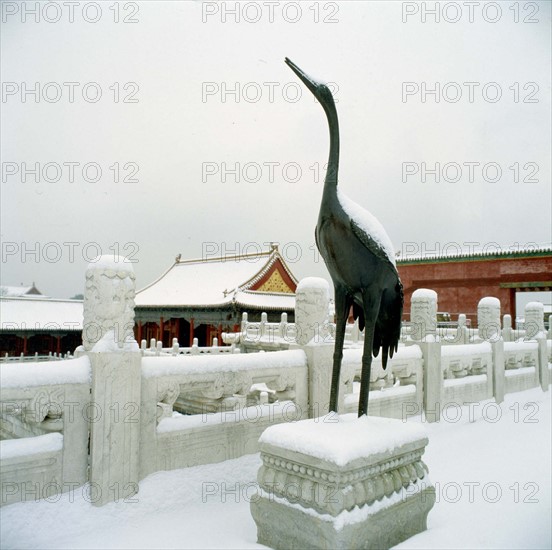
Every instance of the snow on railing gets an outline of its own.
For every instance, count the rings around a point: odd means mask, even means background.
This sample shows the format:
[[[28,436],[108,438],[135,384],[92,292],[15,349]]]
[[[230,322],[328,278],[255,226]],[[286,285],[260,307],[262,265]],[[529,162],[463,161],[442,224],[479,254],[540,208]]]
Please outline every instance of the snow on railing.
[[[61,361],[59,360],[72,359],[73,357],[70,351],[65,354],[55,353],[49,352],[49,355],[40,355],[36,351],[34,355],[24,355],[23,351],[19,356],[9,356],[7,351],[4,356],[0,358],[1,363],[28,362],[30,362]]]
[[[521,341],[517,342],[504,342],[504,359],[506,390],[509,393],[526,390],[539,384],[539,375],[538,371],[539,361],[539,344],[535,341]]]
[[[141,446],[151,450],[143,454],[142,468],[145,474],[162,469],[169,469],[209,463],[238,457],[247,452],[254,452],[261,432],[270,424],[308,417],[307,359],[304,350],[292,350],[267,353],[209,355],[184,358],[180,355],[142,357]]]
[[[87,482],[90,387],[90,363],[87,356],[63,361],[56,358],[46,362],[31,362],[22,367],[16,362],[1,363],[0,391],[0,453],[2,478],[1,489],[1,506],[34,497],[35,500],[72,489]]]
[[[394,418],[403,418],[404,410],[407,406],[421,412],[423,405],[423,355],[419,345],[406,346],[400,345],[393,358],[389,359],[386,371],[382,366],[381,355],[373,359],[370,375],[370,385],[369,414]],[[345,412],[356,412],[358,406],[362,365],[362,349],[346,349],[343,355],[343,371],[353,370],[352,376],[348,376],[350,382],[345,386]]]
[[[262,312],[260,322],[249,322],[247,312],[243,312],[240,332],[230,333],[222,333],[223,343],[238,346],[246,351],[256,351],[260,350],[271,351],[289,349],[290,345],[297,343],[297,324],[287,321],[287,313],[282,312],[280,322],[268,322],[267,312]],[[358,321],[346,324],[345,341],[345,347],[355,347],[358,343],[363,341],[364,332],[359,331]],[[316,343],[332,343],[335,332],[335,324],[328,319],[317,331],[319,335]]]
[[[212,346],[199,347],[197,338],[193,338],[193,343],[191,347],[181,347],[177,338],[173,338],[172,346],[168,348],[163,348],[162,343],[154,338],[151,339],[149,348],[148,348],[146,339],[142,339],[140,348],[143,357],[162,356],[193,355],[231,353],[239,353],[240,349],[234,344],[227,346],[218,346],[218,337],[214,337]]]

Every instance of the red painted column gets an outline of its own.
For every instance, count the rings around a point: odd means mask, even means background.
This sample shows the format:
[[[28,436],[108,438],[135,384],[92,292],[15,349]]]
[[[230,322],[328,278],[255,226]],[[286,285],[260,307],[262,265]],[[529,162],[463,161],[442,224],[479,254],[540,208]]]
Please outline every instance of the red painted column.
[[[58,335],[57,338],[56,353],[61,353],[61,336]]]
[[[190,320],[190,329],[189,346],[190,348],[193,344],[194,334],[194,320],[193,316]]]
[[[163,342],[163,334],[164,322],[163,317],[160,317],[159,329],[158,336],[157,340],[162,342],[162,345],[164,345]]]
[[[27,335],[24,335],[23,340],[23,354],[26,355],[27,353]]]

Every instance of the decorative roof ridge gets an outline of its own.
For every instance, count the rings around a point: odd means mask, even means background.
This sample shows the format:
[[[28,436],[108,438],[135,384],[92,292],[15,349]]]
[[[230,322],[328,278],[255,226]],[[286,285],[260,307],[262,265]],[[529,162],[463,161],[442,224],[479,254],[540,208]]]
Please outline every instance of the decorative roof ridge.
[[[246,260],[252,258],[257,258],[266,256],[269,257],[275,250],[269,250],[271,251],[258,252],[247,254],[241,254],[232,256],[228,255],[214,257],[183,260],[178,259],[175,261],[175,265],[184,265],[198,263],[213,263],[218,262],[223,263],[229,261],[235,261]]]
[[[252,277],[247,281],[233,290],[235,292],[248,290],[263,278],[279,259],[281,264],[289,275],[290,275],[289,271],[282,256],[280,254],[277,248],[273,248],[270,252],[269,258],[265,265]],[[291,279],[297,284],[294,277],[291,274]]]
[[[246,294],[253,295],[261,294],[263,295],[286,296],[294,296],[297,294],[294,292],[288,292],[266,291],[257,290],[243,289],[238,289],[234,295],[234,296],[239,292]]]
[[[171,266],[156,279],[149,284],[139,290],[137,290],[135,294],[137,295],[143,292],[156,284],[164,278],[179,262],[179,257],[177,257]]]

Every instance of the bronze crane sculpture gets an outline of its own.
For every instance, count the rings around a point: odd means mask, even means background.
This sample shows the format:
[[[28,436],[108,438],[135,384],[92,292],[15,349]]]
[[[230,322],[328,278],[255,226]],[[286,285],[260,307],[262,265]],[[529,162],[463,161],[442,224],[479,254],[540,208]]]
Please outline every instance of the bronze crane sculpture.
[[[367,414],[372,353],[377,356],[381,347],[383,368],[386,368],[388,357],[392,357],[399,343],[403,300],[403,290],[395,263],[393,246],[384,229],[375,217],[342,194],[338,188],[339,146],[339,132],[337,112],[332,94],[328,86],[311,78],[286,57],[285,61],[321,104],[328,119],[330,138],[330,152],[319,215],[315,233],[316,244],[333,281],[335,296],[336,328],[330,400],[330,411],[337,412],[340,373],[346,324],[352,306],[354,319],[359,319],[359,329],[365,329],[358,417]]]

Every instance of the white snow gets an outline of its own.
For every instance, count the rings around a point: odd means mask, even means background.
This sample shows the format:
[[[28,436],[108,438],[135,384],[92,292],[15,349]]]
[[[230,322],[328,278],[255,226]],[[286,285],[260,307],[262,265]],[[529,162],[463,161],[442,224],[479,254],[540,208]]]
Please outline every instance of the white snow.
[[[83,300],[71,300],[53,299],[41,296],[37,297],[30,295],[16,298],[3,297],[0,299],[1,323],[2,330],[22,330],[26,329],[53,330],[58,329],[75,330],[82,330],[83,322]]]
[[[397,351],[389,362],[391,366],[395,363],[398,363],[405,360],[414,359],[422,359],[423,355],[420,347],[416,344],[407,346],[399,344]],[[363,347],[343,349],[343,356],[342,365],[347,366],[351,364],[356,364],[360,365],[362,360],[363,350]],[[372,361],[374,362],[381,362],[381,355],[377,355],[379,356]]]
[[[113,255],[102,255],[97,257],[88,264],[87,269],[103,269],[107,270],[109,269],[117,271],[134,272],[133,263],[123,256]]]
[[[90,381],[91,371],[90,362],[87,355],[79,358],[60,361],[55,361],[28,363],[0,364],[0,382],[2,389],[15,388],[21,388],[46,385],[87,383]]]
[[[91,351],[96,352],[109,353],[125,351],[138,351],[139,347],[137,343],[130,335],[124,343],[121,349],[116,341],[114,328],[107,331],[106,332],[102,338],[95,343]]]
[[[460,344],[441,347],[441,353],[443,357],[471,356],[475,356],[479,354],[492,354],[492,347],[490,343],[485,341],[477,344]]]
[[[496,308],[500,308],[500,301],[498,298],[494,297],[488,297],[490,296],[482,298],[479,302],[479,306],[488,306]]]
[[[231,372],[242,370],[285,367],[289,368],[306,366],[306,356],[303,350],[286,350],[260,354],[255,353],[249,354],[229,354],[194,356],[142,357],[142,375],[146,378],[157,376],[179,375],[205,373]]]
[[[329,283],[325,279],[318,277],[306,277],[301,279],[298,285],[297,284],[296,292],[302,290],[306,287],[307,288],[314,288],[322,290],[327,290],[329,293]]]
[[[293,451],[311,455],[340,466],[343,466],[359,458],[392,450],[402,444],[412,442],[427,436],[422,426],[404,423],[399,420],[379,417],[364,417],[358,418],[356,414],[339,415],[335,413],[331,413],[319,418],[299,421],[295,423],[284,423],[272,426],[263,432],[259,442],[270,444]]]
[[[173,417],[162,419],[159,423],[157,429],[157,433],[164,433],[226,423],[249,422],[254,422],[258,421],[262,418],[268,417],[273,418],[282,416],[286,419],[293,420],[300,417],[301,412],[297,405],[291,401],[283,401],[270,404],[263,404],[246,407],[235,411],[231,410],[219,412],[190,415],[173,414]]]
[[[478,375],[472,375],[459,378],[445,379],[444,382],[444,387],[461,386],[473,384],[479,384],[487,382],[487,375],[483,374]]]
[[[0,441],[0,459],[11,459],[11,458],[50,452],[60,451],[63,446],[63,435],[59,433],[53,433],[32,437]]]
[[[376,242],[385,253],[392,264],[396,267],[395,256],[395,250],[390,239],[382,225],[376,217],[342,193],[338,186],[337,195],[338,199],[345,212],[350,218],[355,220],[362,230]]]
[[[420,298],[431,299],[437,301],[438,296],[437,295],[436,291],[430,289],[420,288],[414,291],[412,295],[412,298]]]
[[[505,370],[505,376],[508,377],[513,377],[525,375],[530,374],[535,374],[535,367],[529,367],[531,366],[527,367],[521,367],[517,369],[509,369]]]
[[[464,407],[460,418],[453,421],[424,425],[430,440],[423,459],[429,467],[431,480],[437,491],[437,502],[428,517],[428,530],[409,539],[395,548],[408,549],[549,549],[552,545],[550,516],[551,510],[550,434],[551,430],[551,393],[537,389],[506,395],[504,403],[497,405],[491,401]],[[3,549],[94,548],[267,549],[256,543],[256,527],[250,513],[250,502],[258,488],[255,480],[261,461],[257,453],[221,463],[152,474],[140,482],[140,492],[126,502],[120,501],[96,508],[87,500],[86,486],[42,501],[13,504],[2,508],[2,528],[0,532],[0,545]],[[422,422],[418,416],[408,422]],[[485,409],[493,409],[485,416]]]
[[[291,293],[284,293],[238,290],[233,295],[229,295],[235,302],[237,304],[245,308],[253,308],[265,310],[293,310],[295,307],[295,294]]]
[[[332,522],[336,531],[341,531],[346,525],[350,525],[364,521],[370,516],[419,492],[431,485],[431,483],[427,475],[422,480],[418,480],[414,483],[410,483],[407,487],[398,492],[394,492],[390,497],[384,496],[381,500],[377,500],[370,505],[356,506],[351,510],[343,510],[341,513],[334,517],[329,514],[322,514],[313,509],[304,507],[298,503],[292,503],[283,498],[267,492],[261,488],[258,493],[265,498],[295,509],[317,518],[321,521]]]
[[[521,341],[516,342],[504,342],[504,352],[519,352],[538,351],[538,343],[535,341]]]
[[[137,292],[135,299],[136,306],[175,305],[218,305],[230,303],[235,299],[241,304],[255,306],[255,294],[245,292],[269,270],[277,260],[285,266],[279,254],[273,251],[245,256],[207,257],[203,259],[180,261],[173,264],[164,274],[151,284]],[[294,307],[293,294],[286,296],[282,294],[261,293],[261,307],[267,302],[269,307],[275,301],[277,306],[284,302],[286,307]],[[199,280],[202,284],[198,285]]]

